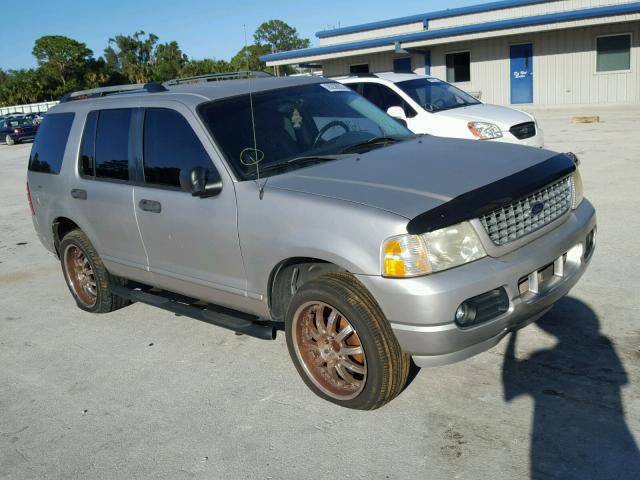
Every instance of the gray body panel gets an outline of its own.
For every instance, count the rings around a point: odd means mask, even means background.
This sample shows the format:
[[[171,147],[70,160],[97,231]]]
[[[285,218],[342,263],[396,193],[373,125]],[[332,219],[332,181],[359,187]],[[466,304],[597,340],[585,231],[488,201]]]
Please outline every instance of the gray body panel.
[[[476,220],[472,222],[490,256],[476,262],[436,274],[412,279],[390,279],[381,277],[381,244],[389,237],[405,233],[408,220],[459,195],[551,158],[554,152],[505,144],[426,137],[278,175],[259,182],[237,180],[195,111],[202,102],[257,91],[327,81],[321,78],[298,77],[285,79],[238,80],[172,87],[169,92],[125,95],[64,103],[51,109],[52,113],[70,111],[76,114],[59,176],[32,172],[27,175],[36,209],[34,224],[42,243],[54,252],[52,224],[59,216],[73,220],[87,235],[109,269],[114,274],[267,318],[271,316],[268,285],[279,264],[293,258],[314,259],[331,263],[356,275],[377,300],[404,350],[412,354],[420,366],[454,361],[491,347],[507,330],[533,321],[569,290],[586,268],[586,261],[533,305],[520,300],[516,281],[581,241],[596,223],[592,206],[586,201],[576,210],[508,248],[493,248]],[[189,122],[222,177],[223,189],[219,196],[200,199],[178,190],[84,179],[79,176],[77,166],[80,138],[87,113],[97,109],[165,107],[178,111]],[[456,327],[451,318],[460,301],[499,286],[506,287],[512,307],[506,315],[466,332]],[[139,201],[145,199],[162,203],[160,214],[140,210]],[[72,199],[69,192],[74,188],[87,190],[87,200]]]
[[[500,143],[424,136],[414,140],[404,142],[351,157],[319,165],[271,178],[268,185],[286,189],[341,199],[374,207],[392,212],[410,219],[420,214],[444,203],[461,194],[508,176],[556,155],[551,151]]]

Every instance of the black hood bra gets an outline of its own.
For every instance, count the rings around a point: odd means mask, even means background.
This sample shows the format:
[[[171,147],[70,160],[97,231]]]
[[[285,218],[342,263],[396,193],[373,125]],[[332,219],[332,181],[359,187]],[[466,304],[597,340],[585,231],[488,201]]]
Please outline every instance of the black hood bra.
[[[573,159],[565,154],[559,154],[547,160],[486,185],[457,196],[449,201],[419,215],[410,220],[407,226],[407,232],[411,234],[420,234],[437,230],[460,222],[478,217],[514,202],[573,172],[576,167]]]

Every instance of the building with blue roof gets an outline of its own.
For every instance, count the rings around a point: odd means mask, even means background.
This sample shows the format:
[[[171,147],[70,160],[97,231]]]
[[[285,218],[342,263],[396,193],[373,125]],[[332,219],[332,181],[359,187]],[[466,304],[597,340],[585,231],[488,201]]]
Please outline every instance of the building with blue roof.
[[[640,103],[640,1],[618,0],[502,0],[466,7],[442,10],[318,32],[318,45],[310,48],[275,53],[261,57],[269,65],[318,65],[327,76],[385,72],[411,72],[430,75],[446,80],[490,103],[560,105],[569,104]]]

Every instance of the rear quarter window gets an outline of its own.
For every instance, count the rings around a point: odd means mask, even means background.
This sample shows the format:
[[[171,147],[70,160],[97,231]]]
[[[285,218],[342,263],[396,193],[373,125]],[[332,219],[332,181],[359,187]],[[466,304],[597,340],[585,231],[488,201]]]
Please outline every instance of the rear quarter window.
[[[35,172],[55,174],[59,174],[63,161],[64,153],[75,113],[55,113],[47,114],[39,128],[30,156],[28,169]]]

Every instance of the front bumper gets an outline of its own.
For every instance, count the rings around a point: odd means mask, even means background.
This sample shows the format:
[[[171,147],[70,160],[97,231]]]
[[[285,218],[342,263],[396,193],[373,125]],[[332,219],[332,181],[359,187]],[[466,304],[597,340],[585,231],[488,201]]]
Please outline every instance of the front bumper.
[[[542,316],[575,285],[588,266],[593,250],[588,257],[568,255],[562,276],[554,276],[536,295],[529,292],[521,294],[518,283],[521,279],[559,259],[577,245],[584,245],[587,236],[596,226],[595,210],[588,200],[584,200],[560,226],[522,247],[499,258],[488,257],[454,269],[422,277],[406,279],[393,279],[376,276],[357,275],[360,280],[374,296],[388,319],[403,351],[411,354],[417,366],[435,366],[459,361],[488,349],[498,343],[509,331],[521,328]],[[509,298],[509,308],[507,312],[487,322],[468,328],[459,328],[453,320],[458,305],[468,299],[500,287],[505,289]]]

